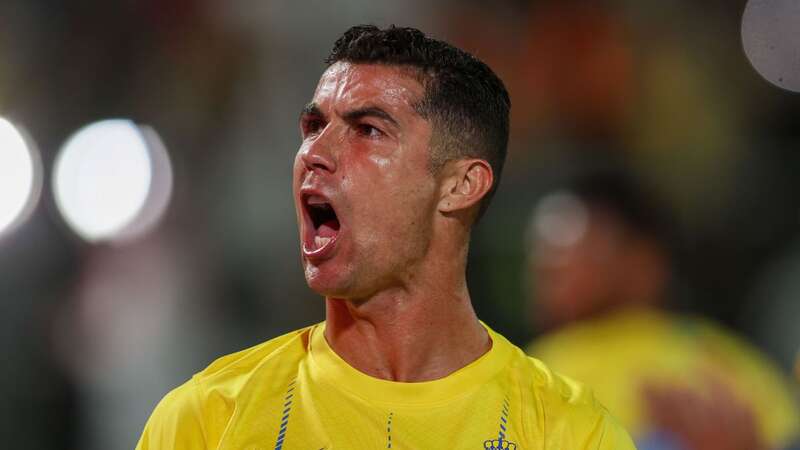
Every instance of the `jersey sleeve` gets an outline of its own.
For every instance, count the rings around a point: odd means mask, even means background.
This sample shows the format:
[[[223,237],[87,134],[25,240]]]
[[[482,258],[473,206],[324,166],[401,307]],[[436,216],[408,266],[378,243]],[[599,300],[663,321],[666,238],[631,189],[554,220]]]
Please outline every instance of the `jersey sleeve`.
[[[555,426],[547,440],[546,450],[572,449],[577,450],[636,450],[634,443],[625,429],[602,406],[598,405],[593,410],[586,408],[582,411],[574,411],[567,420]]]
[[[538,414],[533,415],[531,430],[539,430],[544,441],[546,450],[560,450],[564,449],[581,450],[636,450],[633,442],[628,433],[596,398],[588,387],[567,377],[552,372],[538,361],[533,361],[538,365],[544,381],[534,390],[538,405]]]
[[[599,418],[595,432],[590,434],[583,448],[586,450],[634,450],[636,449],[631,438],[625,429],[604,409]]]
[[[199,387],[195,379],[191,379],[185,383],[167,394],[159,403],[148,420],[135,450],[160,450],[164,449],[185,450],[195,450],[206,449],[206,436],[202,411],[199,399]]]

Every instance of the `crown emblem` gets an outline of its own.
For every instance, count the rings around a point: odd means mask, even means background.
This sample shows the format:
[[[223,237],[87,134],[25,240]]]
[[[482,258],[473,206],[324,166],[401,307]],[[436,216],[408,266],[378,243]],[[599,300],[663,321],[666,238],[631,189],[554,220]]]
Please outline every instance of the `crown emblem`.
[[[516,450],[517,446],[515,443],[505,440],[501,438],[501,439],[488,440],[484,441],[484,450]]]

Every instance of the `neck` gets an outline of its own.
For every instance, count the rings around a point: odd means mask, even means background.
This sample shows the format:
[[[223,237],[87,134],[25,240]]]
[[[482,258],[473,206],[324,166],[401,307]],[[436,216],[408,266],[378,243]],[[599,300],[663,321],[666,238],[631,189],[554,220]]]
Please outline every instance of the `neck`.
[[[374,377],[393,381],[412,382],[428,381],[444,377],[476,360],[490,349],[491,341],[486,331],[479,322],[472,307],[465,279],[466,247],[460,256],[449,260],[442,258],[415,272],[413,282],[380,291],[366,299],[355,300],[349,299],[326,298],[326,339],[333,350],[349,364],[360,371]]]

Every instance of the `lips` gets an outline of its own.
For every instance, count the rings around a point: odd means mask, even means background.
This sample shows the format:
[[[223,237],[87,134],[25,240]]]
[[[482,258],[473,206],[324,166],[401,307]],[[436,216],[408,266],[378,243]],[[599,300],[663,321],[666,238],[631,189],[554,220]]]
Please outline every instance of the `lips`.
[[[332,256],[338,238],[340,234],[341,224],[338,216],[330,199],[320,192],[312,190],[303,190],[301,194],[301,202],[303,213],[302,251],[305,258],[313,262],[324,260]]]

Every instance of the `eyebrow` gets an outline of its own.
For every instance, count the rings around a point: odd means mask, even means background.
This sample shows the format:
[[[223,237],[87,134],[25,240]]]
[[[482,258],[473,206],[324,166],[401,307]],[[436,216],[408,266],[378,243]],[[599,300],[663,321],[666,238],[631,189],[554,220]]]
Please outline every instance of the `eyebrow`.
[[[305,116],[310,116],[308,115],[314,116],[325,117],[324,115],[315,102],[312,101],[304,106],[300,113],[301,120]]]
[[[368,106],[348,111],[342,115],[345,121],[352,122],[365,117],[375,117],[386,121],[390,123],[395,127],[399,126],[398,122],[388,113],[379,107],[373,106]],[[300,115],[300,119],[306,116],[317,116],[325,119],[325,114],[321,111],[316,103],[312,101],[305,105],[302,109]]]
[[[388,113],[379,107],[371,106],[360,108],[349,111],[343,114],[344,119],[349,122],[356,121],[365,117],[375,117],[386,121],[396,127],[399,126],[398,122]]]

